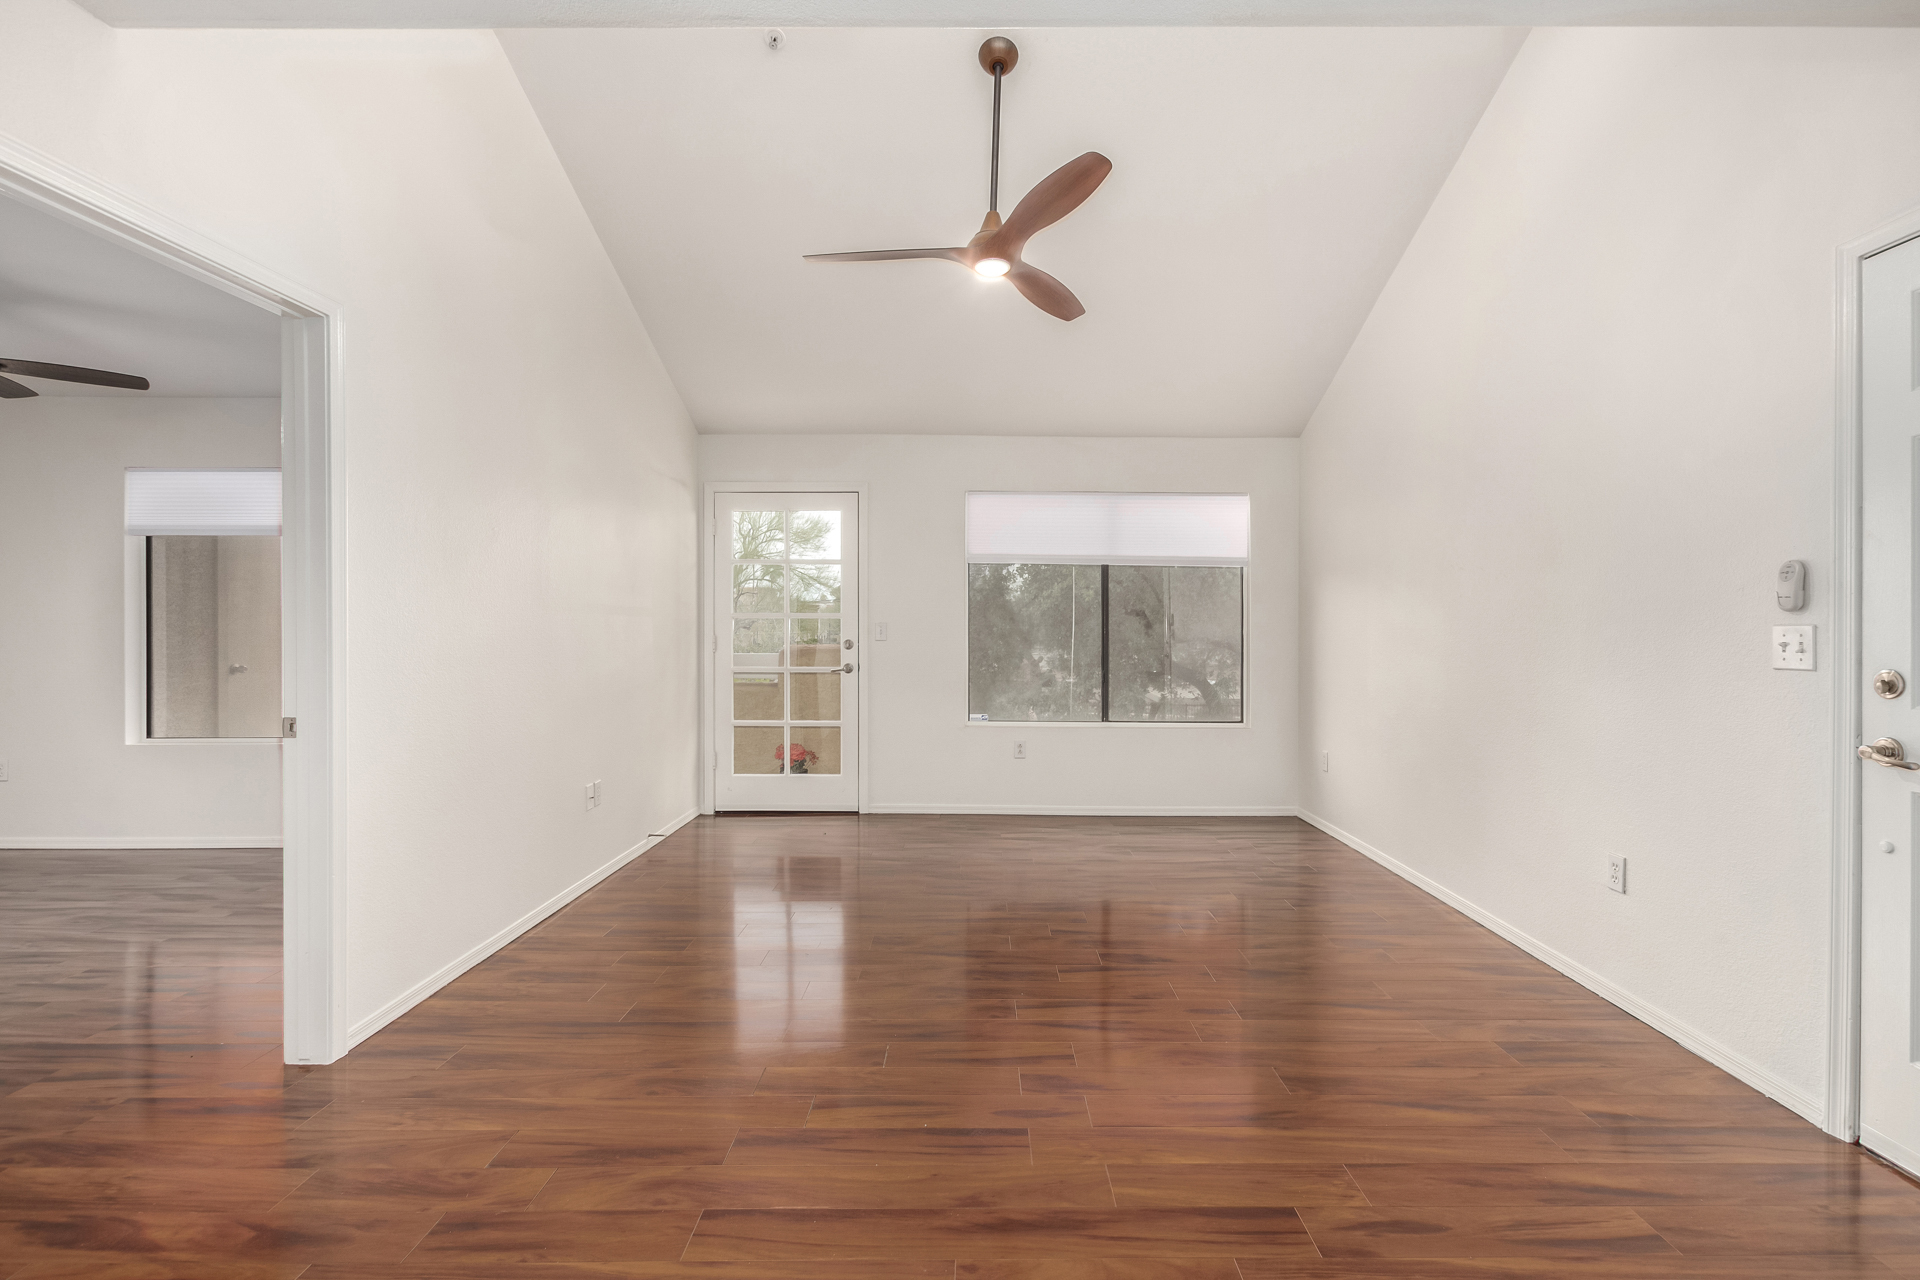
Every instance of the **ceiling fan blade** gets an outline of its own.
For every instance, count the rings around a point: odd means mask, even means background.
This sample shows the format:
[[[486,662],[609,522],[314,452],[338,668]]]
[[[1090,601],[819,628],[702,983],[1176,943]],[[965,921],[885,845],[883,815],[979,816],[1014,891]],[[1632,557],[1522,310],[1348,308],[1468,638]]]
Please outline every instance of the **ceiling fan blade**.
[[[997,240],[1015,250],[1034,234],[1064,217],[1086,200],[1101,184],[1112,169],[1112,162],[1098,152],[1088,152],[1060,167],[1046,177],[1022,198],[1008,217]]]
[[[966,266],[963,248],[931,248],[802,255],[805,260],[816,262],[857,262],[923,259],[948,259]]]
[[[1084,314],[1086,309],[1069,289],[1049,274],[1023,262],[1015,262],[1006,277],[1022,295],[1042,310],[1064,321],[1070,321]]]
[[[151,389],[148,380],[142,377],[87,368],[13,359],[0,358],[0,373],[4,373],[69,382],[145,391]]]
[[[15,399],[37,397],[39,393],[19,383],[0,376],[0,398],[9,399]]]

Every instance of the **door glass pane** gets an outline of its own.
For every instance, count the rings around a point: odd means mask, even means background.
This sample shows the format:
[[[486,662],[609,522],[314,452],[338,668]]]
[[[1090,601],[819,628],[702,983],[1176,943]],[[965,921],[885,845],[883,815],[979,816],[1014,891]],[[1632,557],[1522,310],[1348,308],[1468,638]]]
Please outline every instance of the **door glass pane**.
[[[782,619],[735,619],[733,629],[733,666],[738,667],[770,667],[780,665],[779,658],[785,647],[786,621]]]
[[[281,711],[280,538],[268,535],[162,536],[148,538],[148,735],[154,738],[279,737]]]
[[[785,730],[780,726],[762,727],[747,727],[735,726],[734,731],[733,772],[737,774],[777,774],[781,772],[785,748]]]
[[[783,675],[776,672],[737,672],[733,678],[733,719],[740,720],[780,721],[785,718]]]
[[[797,672],[793,676],[793,700],[791,719],[798,721],[830,721],[840,719],[841,692],[840,685],[842,674],[836,671],[824,673]]]
[[[796,511],[791,514],[791,558],[797,560],[838,560],[842,558],[840,543],[841,513],[837,511]]]
[[[968,714],[996,721],[1098,721],[1100,717],[1100,591],[1098,566],[1019,564],[977,564],[969,566],[968,639],[969,664]]]
[[[782,559],[785,553],[785,513],[777,511],[733,512],[733,560]]]
[[[837,727],[796,727],[791,730],[791,772],[821,775],[838,775],[841,771],[840,746],[841,729]]]
[[[778,565],[738,564],[733,567],[733,613],[777,614],[785,612],[784,593],[785,569]]]
[[[793,646],[791,665],[797,667],[821,667],[842,665],[845,660],[841,655],[839,618],[797,618],[791,622]]]
[[[796,613],[838,613],[841,606],[841,566],[837,564],[794,564],[791,570],[792,596],[791,610]]]

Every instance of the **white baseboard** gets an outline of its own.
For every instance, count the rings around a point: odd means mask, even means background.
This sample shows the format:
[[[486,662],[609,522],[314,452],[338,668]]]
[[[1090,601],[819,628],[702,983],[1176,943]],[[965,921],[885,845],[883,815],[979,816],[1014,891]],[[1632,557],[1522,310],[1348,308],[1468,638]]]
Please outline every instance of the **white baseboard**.
[[[455,979],[641,855],[699,815],[696,809],[687,811],[664,826],[661,832],[653,833],[460,956],[352,1026],[348,1033],[348,1049],[378,1032]]]
[[[1820,1127],[1824,1121],[1825,1103],[1773,1074],[1770,1070],[1624,989],[1405,864],[1304,809],[1297,816],[1448,905],[1695,1053]]]
[[[1860,1135],[1860,1143],[1883,1159],[1916,1177],[1920,1177],[1920,1152],[1908,1147],[1863,1124]]]
[[[280,849],[283,843],[282,836],[277,832],[270,836],[235,837],[223,836],[134,836],[24,837],[0,836],[0,850],[94,851],[236,849]]]
[[[1284,817],[1299,816],[1297,806],[1100,806],[961,804],[926,803],[869,804],[864,811],[876,814],[941,814],[958,815],[989,814],[1043,816],[1108,816],[1121,817],[1154,816],[1209,817]]]

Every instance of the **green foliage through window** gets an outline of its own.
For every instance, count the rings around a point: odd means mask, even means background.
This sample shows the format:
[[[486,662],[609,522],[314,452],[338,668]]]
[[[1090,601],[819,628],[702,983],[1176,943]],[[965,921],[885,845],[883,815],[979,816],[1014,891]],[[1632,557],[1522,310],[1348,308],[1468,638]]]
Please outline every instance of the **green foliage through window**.
[[[1008,564],[969,564],[969,717],[1001,721],[1233,722],[1243,720],[1242,680],[1244,639],[1243,570],[1237,567]]]

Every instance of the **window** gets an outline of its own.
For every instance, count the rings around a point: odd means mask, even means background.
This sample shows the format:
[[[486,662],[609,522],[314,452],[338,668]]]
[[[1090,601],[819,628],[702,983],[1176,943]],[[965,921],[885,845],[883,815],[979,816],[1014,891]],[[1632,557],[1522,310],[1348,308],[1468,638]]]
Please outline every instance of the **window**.
[[[975,721],[1130,722],[1238,722],[1243,719],[1244,575],[1249,539],[1249,500],[1245,495],[976,493],[967,495],[969,719]]]
[[[144,737],[150,739],[279,738],[281,713],[280,478],[277,470],[180,471],[128,470],[125,532],[138,541],[144,580]]]

